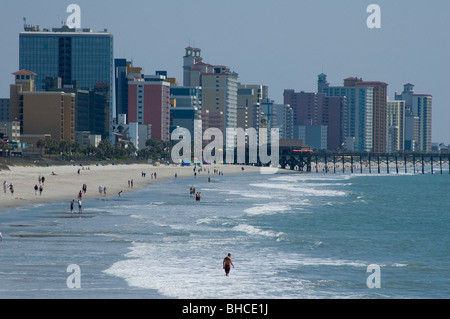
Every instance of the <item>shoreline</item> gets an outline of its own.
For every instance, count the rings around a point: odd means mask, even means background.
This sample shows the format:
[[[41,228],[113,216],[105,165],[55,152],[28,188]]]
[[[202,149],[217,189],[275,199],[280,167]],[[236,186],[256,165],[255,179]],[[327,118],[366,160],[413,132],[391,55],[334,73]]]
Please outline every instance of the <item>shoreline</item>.
[[[82,193],[82,201],[87,199],[117,196],[136,190],[153,183],[162,182],[172,178],[177,174],[177,178],[194,177],[193,166],[184,167],[171,165],[154,166],[150,164],[122,164],[110,165],[75,166],[71,165],[51,166],[8,166],[9,170],[0,170],[0,181],[2,185],[0,192],[0,212],[6,209],[40,203],[44,203],[56,201],[67,201],[68,208],[71,200],[75,200],[75,207],[78,207],[77,202],[78,194],[82,189],[83,184],[87,185],[86,193]],[[202,165],[203,171],[197,173],[197,177],[209,177],[213,178],[219,176],[214,170],[221,171],[224,175],[237,174],[260,174],[260,167],[240,165],[230,165],[219,164],[215,165]],[[42,194],[35,192],[34,185],[40,186],[39,179],[42,175],[44,179]],[[106,187],[106,193],[99,194],[99,186]],[[277,173],[291,173],[292,171],[279,169]],[[13,184],[14,191],[12,194],[8,185]],[[3,184],[5,180],[8,186],[5,191]],[[133,188],[128,185],[129,181],[133,181]],[[151,176],[156,172],[156,178]]]
[[[94,198],[117,196],[120,191],[124,194],[141,188],[153,183],[160,182],[173,178],[177,173],[177,178],[194,177],[193,166],[165,165],[155,166],[151,164],[117,164],[77,166],[70,164],[65,165],[31,166],[10,165],[7,169],[0,170],[0,182],[2,186],[0,190],[0,212],[8,208],[13,208],[32,204],[59,201],[68,201],[68,207],[71,200],[77,201],[78,194],[84,184],[87,184],[87,192],[83,193],[82,200]],[[214,170],[222,171],[224,175],[237,174],[261,174],[261,167],[248,165],[228,164],[214,164],[212,165],[202,165],[203,172],[197,172],[198,177],[213,177],[219,175]],[[315,163],[311,163],[311,172],[306,172],[279,168],[276,174],[316,174]],[[40,186],[39,181],[40,175],[45,177],[42,194],[35,194],[34,185]],[[325,173],[325,164],[319,163],[316,173]],[[6,180],[8,186],[12,183],[14,187],[13,195],[8,187],[5,192],[3,184]],[[360,169],[359,163],[355,163],[353,168],[354,174],[358,174]],[[99,194],[99,186],[108,188],[106,194]],[[345,163],[345,173],[349,173],[351,169],[350,163]],[[336,173],[342,173],[342,166],[337,163],[336,168]],[[381,174],[386,172],[386,163],[379,165],[382,169]],[[376,174],[377,167],[372,164],[372,173]],[[328,173],[333,173],[333,166],[328,166]],[[128,187],[128,181],[133,180],[133,187]],[[156,173],[157,178],[152,178],[152,173]],[[408,167],[408,173],[411,173],[412,167]],[[416,167],[416,173],[422,168]],[[390,167],[394,174],[395,167]],[[366,164],[362,169],[367,170]],[[141,173],[146,172],[145,178]],[[404,169],[402,165],[400,172]]]

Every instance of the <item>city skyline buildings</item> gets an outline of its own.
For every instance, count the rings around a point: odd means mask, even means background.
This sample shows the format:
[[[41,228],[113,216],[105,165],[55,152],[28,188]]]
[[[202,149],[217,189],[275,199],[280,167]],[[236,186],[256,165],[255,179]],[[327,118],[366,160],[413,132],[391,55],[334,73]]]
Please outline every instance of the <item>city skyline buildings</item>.
[[[60,28],[42,28],[37,25],[30,25],[24,24],[24,30],[19,33],[19,70],[28,70],[35,73],[35,91],[48,91],[47,84],[47,78],[60,78],[62,88],[69,88],[103,92],[105,97],[104,102],[107,109],[105,110],[108,122],[100,133],[106,138],[112,139],[112,129],[114,112],[113,105],[113,56],[113,35],[105,29],[99,32],[94,32],[92,28],[74,29],[64,25]]]
[[[162,3],[142,4],[139,9],[132,3],[126,8],[117,3],[79,1],[83,24],[91,26],[96,30],[107,28],[115,37],[115,51],[140,65],[149,73],[153,73],[151,68],[167,69],[172,76],[182,79],[182,70],[179,66],[179,48],[189,45],[202,47],[209,52],[204,56],[205,61],[223,61],[239,71],[241,83],[263,83],[270,87],[272,99],[280,103],[284,87],[298,90],[313,91],[316,84],[315,77],[321,70],[328,74],[330,82],[336,83],[346,76],[356,74],[366,79],[379,79],[390,84],[389,96],[392,101],[394,90],[411,81],[422,91],[433,95],[433,142],[450,143],[450,138],[439,138],[449,134],[446,124],[449,118],[442,70],[449,69],[449,41],[445,41],[449,23],[445,13],[449,11],[450,6],[448,2],[428,5],[418,2],[395,1],[377,1],[382,10],[382,29],[369,29],[365,24],[367,16],[365,4],[354,2],[344,4],[332,1],[283,3],[259,2],[256,10],[251,2],[230,2],[227,6],[234,14],[228,17],[229,24],[217,22],[226,12],[218,10],[214,18],[206,13],[202,22],[187,18],[193,14],[212,12],[217,4],[205,1],[194,1],[194,6],[181,2],[170,5]],[[67,18],[66,3],[43,1],[37,3],[18,0],[12,3],[1,3],[1,22],[4,30],[11,30],[0,35],[3,42],[9,44],[2,52],[2,62],[7,75],[1,78],[0,97],[8,97],[9,75],[18,70],[16,59],[17,34],[23,27],[23,17],[33,24],[54,26],[56,21],[63,21]],[[159,32],[148,34],[145,43],[138,44],[146,24],[153,27],[166,20],[169,13],[179,20]],[[275,23],[257,27],[243,22],[249,19],[269,19]],[[260,51],[255,38],[248,37],[249,32],[257,32],[264,34],[265,44]],[[294,33],[309,45],[300,47],[297,42],[287,41]],[[316,26],[313,32],[306,32],[311,22]],[[337,41],[336,34],[345,33],[346,37]],[[207,25],[216,26],[215,32],[211,33]],[[417,46],[416,38],[422,39],[422,45]],[[229,49],[218,43],[230,43]],[[325,44],[336,45],[331,51]],[[164,40],[168,35],[171,39],[170,43]],[[147,49],[156,44],[158,49]],[[397,16],[407,17],[400,21]],[[320,25],[313,21],[321,21]],[[172,10],[175,4],[177,10]]]

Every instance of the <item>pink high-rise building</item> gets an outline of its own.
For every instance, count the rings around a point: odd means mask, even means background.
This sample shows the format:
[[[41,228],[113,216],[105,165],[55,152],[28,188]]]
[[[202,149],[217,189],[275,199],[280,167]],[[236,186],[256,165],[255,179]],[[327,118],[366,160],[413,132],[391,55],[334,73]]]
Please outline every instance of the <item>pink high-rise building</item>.
[[[151,138],[167,141],[170,139],[170,84],[163,75],[142,75],[140,76],[132,76],[128,78],[128,122],[140,125],[151,125]]]
[[[322,93],[296,92],[293,90],[284,90],[284,104],[289,104],[293,110],[294,126],[327,126],[327,149],[336,149],[341,148],[344,141],[346,132],[345,119],[345,97],[329,97]]]

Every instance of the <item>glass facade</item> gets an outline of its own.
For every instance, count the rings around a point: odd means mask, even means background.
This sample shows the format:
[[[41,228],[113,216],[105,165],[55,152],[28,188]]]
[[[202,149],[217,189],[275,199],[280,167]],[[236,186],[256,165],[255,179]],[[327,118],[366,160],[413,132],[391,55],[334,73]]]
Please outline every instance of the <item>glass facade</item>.
[[[112,138],[112,132],[113,110],[112,106],[113,64],[113,36],[106,32],[75,32],[65,28],[42,32],[21,32],[19,39],[19,68],[28,70],[38,74],[35,78],[35,86],[37,91],[46,91],[45,83],[46,77],[61,77],[63,87],[72,86],[83,90],[96,91],[100,90],[105,93],[108,106],[109,123],[104,123],[105,131],[110,131],[108,138]],[[105,137],[109,132],[104,132]]]

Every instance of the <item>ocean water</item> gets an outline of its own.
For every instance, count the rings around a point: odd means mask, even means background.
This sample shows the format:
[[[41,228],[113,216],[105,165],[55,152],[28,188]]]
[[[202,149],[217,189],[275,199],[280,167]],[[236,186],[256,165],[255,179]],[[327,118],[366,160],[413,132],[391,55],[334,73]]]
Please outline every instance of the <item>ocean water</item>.
[[[81,215],[68,213],[69,202],[58,202],[1,210],[0,215],[0,231],[4,235],[0,247],[0,298],[186,298],[191,299],[230,298],[234,299],[365,298],[450,298],[450,175],[445,170],[443,174],[358,174],[326,173],[227,176],[203,175],[157,183],[125,195],[84,201],[84,211]],[[222,259],[230,252],[235,266],[227,278],[222,268]],[[70,265],[77,265],[79,288],[69,288],[68,278],[74,273]],[[199,202],[189,195],[191,185],[203,194]],[[374,273],[371,264],[379,268]]]

